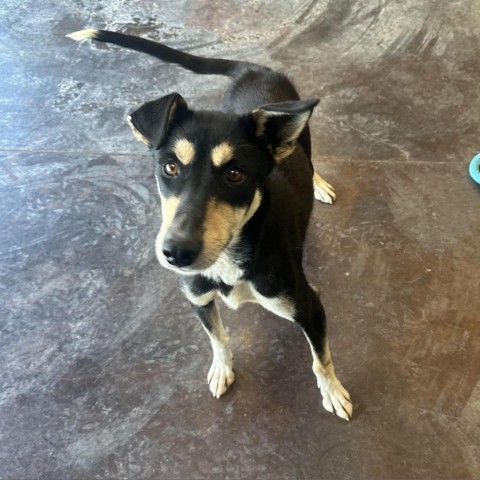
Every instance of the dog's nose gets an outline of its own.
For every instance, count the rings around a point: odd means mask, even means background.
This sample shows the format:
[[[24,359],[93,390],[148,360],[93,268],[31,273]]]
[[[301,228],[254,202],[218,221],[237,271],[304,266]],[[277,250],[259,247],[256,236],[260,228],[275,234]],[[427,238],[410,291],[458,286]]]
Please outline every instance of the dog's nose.
[[[163,249],[163,254],[170,265],[181,267],[186,267],[192,265],[199,254],[201,249],[201,243],[191,238],[182,238],[168,237],[164,240]]]

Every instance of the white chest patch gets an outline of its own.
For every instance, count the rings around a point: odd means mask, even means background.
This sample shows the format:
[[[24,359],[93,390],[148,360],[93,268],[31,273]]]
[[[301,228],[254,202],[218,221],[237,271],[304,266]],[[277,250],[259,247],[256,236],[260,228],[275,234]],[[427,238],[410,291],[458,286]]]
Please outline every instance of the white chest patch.
[[[233,309],[237,309],[242,303],[249,302],[258,303],[267,310],[283,318],[293,321],[295,314],[295,308],[294,303],[287,295],[282,295],[275,297],[266,297],[260,294],[253,286],[250,282],[242,281],[235,285],[231,291],[227,296],[221,295],[222,298],[227,305],[228,306]]]
[[[244,272],[231,260],[229,253],[222,252],[217,260],[213,265],[202,272],[202,275],[216,282],[221,282],[227,285],[234,285],[238,283]]]
[[[295,316],[295,306],[293,300],[286,295],[281,295],[274,297],[266,297],[262,295],[256,290],[251,282],[241,280],[243,272],[231,258],[228,251],[224,251],[213,265],[206,270],[202,271],[202,275],[216,282],[220,282],[233,287],[228,295],[224,295],[217,291],[213,291],[194,299],[190,298],[190,300],[197,304],[205,304],[212,300],[215,296],[218,293],[227,306],[233,309],[237,309],[243,303],[250,302],[257,303],[269,311],[281,317],[293,321]]]
[[[257,302],[253,289],[250,282],[241,281],[235,285],[228,295],[220,295],[227,306],[233,309],[237,309],[242,303],[249,302]]]

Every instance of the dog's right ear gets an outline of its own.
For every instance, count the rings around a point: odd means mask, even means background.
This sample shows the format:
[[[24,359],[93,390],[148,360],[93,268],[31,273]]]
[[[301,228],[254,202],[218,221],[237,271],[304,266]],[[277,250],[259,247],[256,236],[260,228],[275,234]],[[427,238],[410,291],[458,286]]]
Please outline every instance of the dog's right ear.
[[[306,126],[314,108],[319,102],[318,97],[306,100],[288,101],[263,105],[256,109],[251,113],[256,124],[256,134],[258,138],[262,139],[271,153],[275,161],[279,163],[292,154],[296,147],[297,141],[302,132]]]
[[[167,136],[168,131],[173,122],[179,118],[183,114],[188,111],[188,107],[184,99],[177,93],[173,93],[152,101],[148,102],[144,104],[127,117],[127,122],[131,128],[136,138],[144,143],[152,149],[158,149],[162,144]]]

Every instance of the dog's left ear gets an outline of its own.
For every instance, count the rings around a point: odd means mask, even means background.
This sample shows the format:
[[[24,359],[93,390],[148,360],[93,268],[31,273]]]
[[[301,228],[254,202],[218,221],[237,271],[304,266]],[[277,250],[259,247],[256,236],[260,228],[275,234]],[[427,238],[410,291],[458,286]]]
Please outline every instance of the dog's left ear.
[[[144,104],[127,117],[127,122],[131,128],[136,138],[144,143],[152,149],[158,149],[164,141],[167,136],[169,128],[173,122],[189,109],[185,101],[178,93],[173,93],[152,101],[148,102]]]
[[[294,101],[289,101],[264,105],[257,109],[253,110],[251,114],[256,124],[256,136],[264,140],[276,162],[280,162],[292,154],[295,149],[297,140],[305,127],[313,111],[313,109],[319,102],[318,97],[313,99]]]

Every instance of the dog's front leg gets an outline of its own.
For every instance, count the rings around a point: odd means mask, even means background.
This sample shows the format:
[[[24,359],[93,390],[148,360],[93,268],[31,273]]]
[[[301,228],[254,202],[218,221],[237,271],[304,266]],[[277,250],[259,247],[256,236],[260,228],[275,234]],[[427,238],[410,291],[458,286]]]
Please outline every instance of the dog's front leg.
[[[311,348],[313,359],[313,370],[317,379],[317,383],[323,398],[323,405],[326,410],[348,421],[352,418],[352,403],[349,394],[336,377],[330,353],[326,331],[326,319],[324,310],[318,295],[313,289],[309,288],[309,293],[310,301],[302,302],[306,307],[298,312],[296,320],[302,326],[304,333],[308,340]]]
[[[222,324],[215,300],[211,300],[207,305],[198,305],[191,302],[193,308],[198,315],[204,328],[209,336],[213,352],[213,361],[207,377],[208,383],[213,396],[220,398],[227,390],[234,381],[233,362],[233,356],[230,347],[230,340]]]

